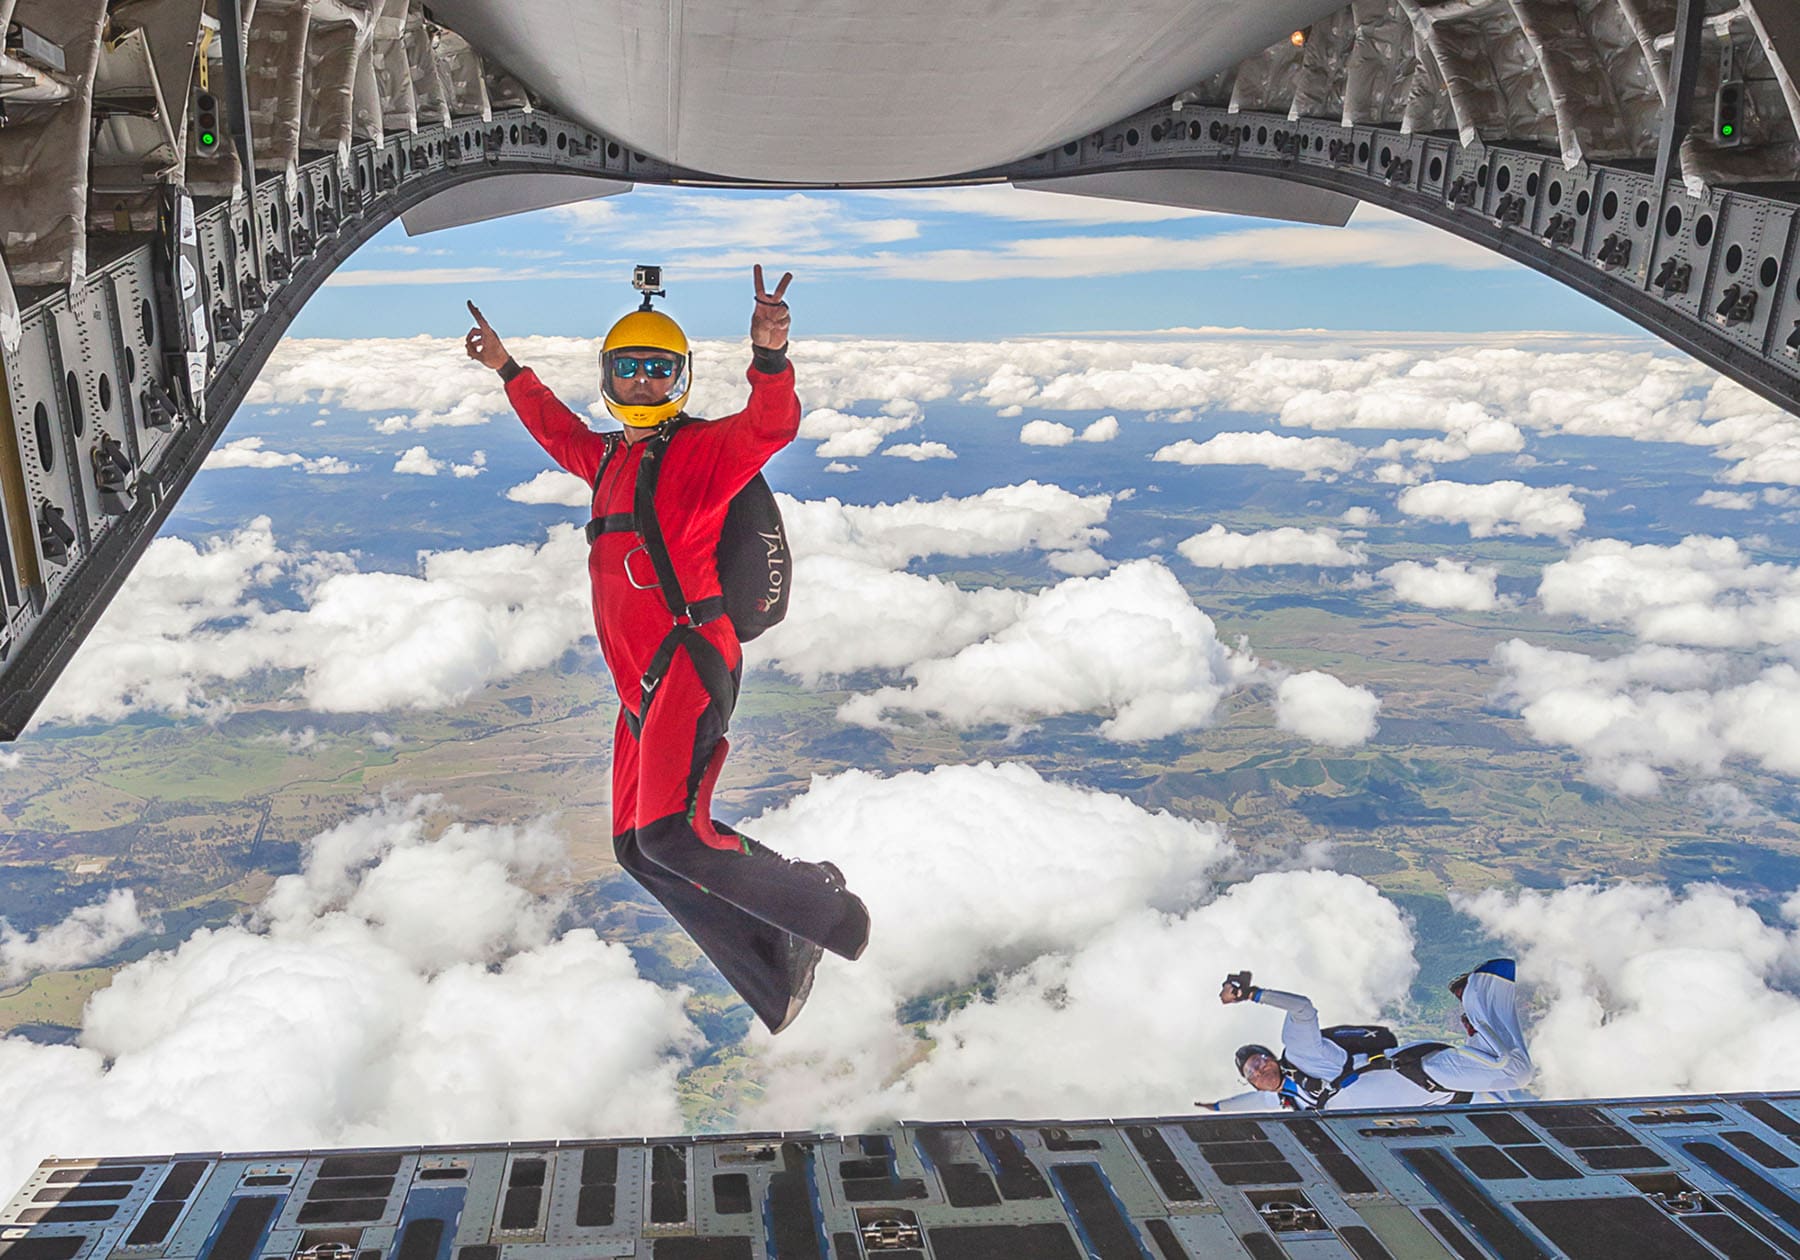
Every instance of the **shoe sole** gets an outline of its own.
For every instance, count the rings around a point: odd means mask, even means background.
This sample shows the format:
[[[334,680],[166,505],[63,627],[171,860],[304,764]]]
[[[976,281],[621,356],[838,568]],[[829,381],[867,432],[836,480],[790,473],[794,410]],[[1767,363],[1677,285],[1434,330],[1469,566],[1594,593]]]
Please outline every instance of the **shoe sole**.
[[[785,1016],[779,1025],[772,1029],[772,1035],[781,1033],[791,1026],[808,1001],[814,982],[816,967],[824,952],[817,946],[800,938],[793,938],[797,946],[807,958],[803,971],[803,977],[798,990],[791,998]]]

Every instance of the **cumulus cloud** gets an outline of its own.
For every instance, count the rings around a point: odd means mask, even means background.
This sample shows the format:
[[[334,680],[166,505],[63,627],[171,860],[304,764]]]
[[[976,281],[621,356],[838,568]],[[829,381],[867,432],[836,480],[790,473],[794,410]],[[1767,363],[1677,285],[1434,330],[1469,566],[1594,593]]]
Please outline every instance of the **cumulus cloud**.
[[[1727,760],[1743,757],[1779,774],[1800,774],[1800,745],[1792,739],[1790,714],[1800,709],[1800,670],[1789,664],[1770,665],[1750,678],[1735,678],[1725,657],[1678,648],[1648,645],[1608,659],[1543,648],[1515,639],[1500,645],[1494,659],[1507,673],[1494,698],[1517,710],[1535,740],[1577,751],[1590,778],[1625,795],[1648,796],[1660,791],[1663,769],[1718,776]]]
[[[264,438],[246,437],[216,447],[208,453],[202,465],[205,470],[244,468],[269,469],[296,466],[309,475],[342,475],[357,471],[358,467],[336,456],[305,457],[298,454],[266,450]]]
[[[127,941],[156,925],[154,917],[147,921],[138,908],[134,891],[114,888],[104,899],[75,910],[59,922],[32,934],[21,931],[0,916],[0,983],[13,984],[37,972],[83,967],[106,957]]]
[[[1576,616],[1597,624],[1628,626],[1640,640],[1716,648],[1779,645],[1800,641],[1800,568],[1755,561],[1735,539],[1694,535],[1667,546],[1603,539],[1580,543],[1564,559],[1545,568],[1539,585],[1539,599],[1547,614]]]
[[[1415,430],[1441,434],[1439,438],[1393,439],[1379,454],[1399,485],[1433,463],[1518,450],[1525,431],[1683,443],[1703,447],[1727,462],[1725,482],[1800,485],[1800,421],[1685,356],[1644,348],[1639,339],[1508,334],[1504,337],[1301,333],[1246,338],[1241,330],[1194,329],[1147,337],[1038,338],[978,343],[853,339],[809,340],[803,394],[807,405],[850,415],[843,428],[898,431],[899,409],[951,398],[1015,415],[1025,411],[1142,411],[1174,416],[1228,412],[1271,417],[1283,428]],[[252,403],[314,405],[381,414],[376,426],[388,432],[419,431],[448,424],[482,424],[511,411],[496,377],[465,358],[459,339],[311,340],[283,340],[250,395]],[[577,411],[597,407],[596,343],[586,338],[509,337],[509,346]],[[689,408],[699,415],[726,415],[743,403],[746,341],[695,341],[696,384]],[[870,402],[879,416],[856,412]],[[844,437],[858,448],[870,439]]]
[[[437,476],[445,466],[445,462],[431,457],[426,447],[422,445],[415,445],[403,452],[393,465],[393,472],[400,474],[426,476]]]
[[[1335,438],[1297,438],[1266,432],[1223,432],[1199,443],[1187,438],[1159,448],[1152,457],[1155,461],[1199,465],[1253,465],[1301,472],[1314,476],[1327,472],[1342,473],[1354,467],[1364,456],[1363,451],[1352,444]]]
[[[295,671],[297,695],[315,711],[354,712],[440,705],[463,699],[491,681],[548,664],[593,633],[585,569],[585,539],[571,524],[553,527],[542,544],[422,553],[419,574],[355,571],[346,557],[290,554],[278,547],[268,518],[262,516],[234,535],[197,546],[179,538],[156,539],[45,701],[38,720],[117,719],[139,709],[182,715],[220,713],[230,706],[211,689],[262,670]],[[298,608],[276,606],[272,598],[277,585],[299,583],[305,602]]]
[[[1346,567],[1364,563],[1366,556],[1359,544],[1345,545],[1338,531],[1327,528],[1307,530],[1296,527],[1283,527],[1259,532],[1239,533],[1227,530],[1223,524],[1214,524],[1210,528],[1179,543],[1177,549],[1184,558],[1199,567],[1233,570],[1257,566],[1302,565],[1322,567]]]
[[[591,506],[595,492],[582,479],[559,468],[544,470],[526,482],[513,486],[504,492],[504,497],[515,502],[536,505],[553,505],[585,509]]]
[[[872,455],[886,437],[913,427],[922,417],[916,405],[896,406],[890,413],[866,416],[847,413],[833,408],[822,408],[810,411],[803,416],[798,435],[801,440],[819,440],[814,454],[823,459],[855,458]]]
[[[1173,573],[1153,560],[1126,563],[1102,578],[1072,578],[1031,596],[1011,625],[951,655],[916,663],[907,670],[911,683],[853,697],[839,709],[842,719],[877,726],[898,714],[923,714],[955,727],[992,723],[1021,724],[1060,714],[1095,711],[1107,715],[1099,729],[1106,738],[1123,741],[1158,738],[1207,725],[1223,698],[1255,675],[1255,658],[1219,643],[1213,623],[1189,599]]]
[[[1569,537],[1585,525],[1585,510],[1573,497],[1573,486],[1533,487],[1517,481],[1506,480],[1482,484],[1436,481],[1402,490],[1395,503],[1404,515],[1468,526],[1471,536],[1479,538],[1501,535]]]
[[[1117,417],[1113,415],[1106,415],[1095,420],[1081,430],[1077,440],[1090,443],[1100,443],[1114,440],[1120,432],[1120,426]]]
[[[1707,490],[1694,500],[1694,505],[1732,511],[1749,511],[1756,507],[1759,498],[1753,491],[1737,491]]]
[[[1514,950],[1547,1008],[1530,1033],[1539,1093],[1546,1097],[1627,1096],[1800,1088],[1800,1068],[1792,1049],[1800,1040],[1800,996],[1792,986],[1800,956],[1800,893],[1786,899],[1778,922],[1767,922],[1733,892],[1703,883],[1678,891],[1655,885],[1577,886],[1550,893],[1493,891],[1457,899],[1459,907]]]
[[[1366,528],[1379,524],[1380,516],[1374,509],[1364,506],[1354,506],[1345,510],[1340,517],[1341,522],[1354,528]]]
[[[472,453],[470,460],[467,464],[451,463],[451,469],[454,477],[464,479],[479,476],[485,469],[487,461],[486,452],[477,450]]]
[[[996,487],[965,498],[916,499],[867,506],[847,505],[834,498],[806,502],[778,495],[793,546],[798,556],[831,554],[897,569],[925,556],[970,557],[1030,549],[1051,551],[1072,550],[1107,539],[1103,526],[1113,498],[1104,494],[1081,496],[1053,485],[1029,481],[1020,484]]]
[[[251,1149],[505,1140],[526,1131],[580,1135],[676,1131],[681,1123],[675,1076],[700,1037],[682,1010],[683,995],[641,979],[625,946],[600,942],[588,929],[553,933],[561,903],[530,890],[563,860],[550,826],[482,827],[432,822],[429,801],[412,801],[355,817],[310,841],[301,873],[282,877],[253,920],[194,933],[178,948],[131,963],[89,1001],[75,1046],[43,1046],[15,1037],[0,1038],[0,1107],[8,1117],[0,1177],[17,1185],[41,1156],[69,1151]],[[519,1071],[521,1043],[564,1065],[554,1075]]]
[[[852,1131],[887,1118],[1015,1114],[1168,1114],[1198,1097],[1233,1092],[1231,1047],[1279,1027],[1266,1011],[1222,1021],[1216,1002],[1217,975],[1242,966],[1325,996],[1333,1018],[1368,1018],[1404,993],[1415,968],[1403,917],[1369,885],[1351,877],[1318,871],[1265,874],[1212,895],[1231,853],[1214,825],[1147,811],[1124,798],[1050,780],[1020,765],[979,765],[878,777],[855,772],[816,781],[803,797],[745,824],[745,830],[789,853],[838,863],[883,926],[855,968],[825,960],[806,1018],[773,1042],[756,1033],[763,1095],[739,1120],[752,1127],[831,1127]],[[994,978],[972,1001],[933,1009],[919,1032],[900,1021],[898,1010],[921,999],[966,989],[982,977]]]
[[[902,458],[916,462],[939,459],[957,459],[955,451],[943,443],[932,441],[920,443],[905,443],[891,445],[879,453],[884,456]]]
[[[1438,557],[1430,566],[1414,561],[1402,561],[1379,570],[1378,576],[1392,585],[1397,599],[1431,608],[1471,611],[1492,611],[1502,604],[1496,588],[1498,568]]]
[[[1339,747],[1353,747],[1367,742],[1379,729],[1376,719],[1380,700],[1366,688],[1346,684],[1331,675],[1314,670],[1286,676],[1276,687],[1274,704],[1278,727],[1313,742]]]
[[[1063,446],[1071,444],[1076,438],[1075,430],[1071,426],[1056,422],[1036,418],[1021,427],[1019,438],[1020,442],[1027,445],[1042,446]]]

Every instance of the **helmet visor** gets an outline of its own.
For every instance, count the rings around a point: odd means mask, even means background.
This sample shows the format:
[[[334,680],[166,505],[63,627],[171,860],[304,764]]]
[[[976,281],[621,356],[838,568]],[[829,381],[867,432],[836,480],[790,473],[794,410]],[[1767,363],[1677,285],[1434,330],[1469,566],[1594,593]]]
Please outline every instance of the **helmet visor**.
[[[683,396],[688,388],[688,357],[656,346],[617,347],[601,354],[602,390],[606,398],[622,406],[640,406],[653,405]]]

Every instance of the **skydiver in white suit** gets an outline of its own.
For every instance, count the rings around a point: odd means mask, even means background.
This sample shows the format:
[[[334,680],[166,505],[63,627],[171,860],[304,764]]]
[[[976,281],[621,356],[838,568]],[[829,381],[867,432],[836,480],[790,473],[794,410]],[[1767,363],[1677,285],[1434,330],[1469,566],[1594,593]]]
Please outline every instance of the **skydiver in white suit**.
[[[1518,1017],[1514,961],[1495,958],[1451,982],[1450,989],[1462,1003],[1461,1019],[1468,1036],[1462,1045],[1425,1041],[1399,1046],[1388,1029],[1373,1025],[1320,1027],[1316,1009],[1308,997],[1250,985],[1248,972],[1227,978],[1219,998],[1224,1005],[1250,1000],[1286,1011],[1280,1056],[1261,1044],[1244,1045],[1237,1052],[1238,1070],[1253,1089],[1206,1106],[1221,1112],[1414,1108],[1460,1103],[1516,1101],[1530,1096],[1524,1089],[1534,1071]]]

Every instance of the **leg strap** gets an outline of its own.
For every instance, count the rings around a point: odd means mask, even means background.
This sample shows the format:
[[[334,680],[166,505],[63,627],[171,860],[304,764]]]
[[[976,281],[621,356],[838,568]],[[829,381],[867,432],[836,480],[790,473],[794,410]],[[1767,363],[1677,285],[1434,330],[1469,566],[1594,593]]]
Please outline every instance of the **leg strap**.
[[[735,707],[738,689],[737,682],[722,653],[690,624],[675,624],[665,636],[640,681],[641,707],[637,714],[625,710],[625,722],[634,738],[641,737],[641,730],[658,688],[670,669],[677,651],[685,648],[699,678],[719,712],[722,731],[728,730],[729,718]]]

